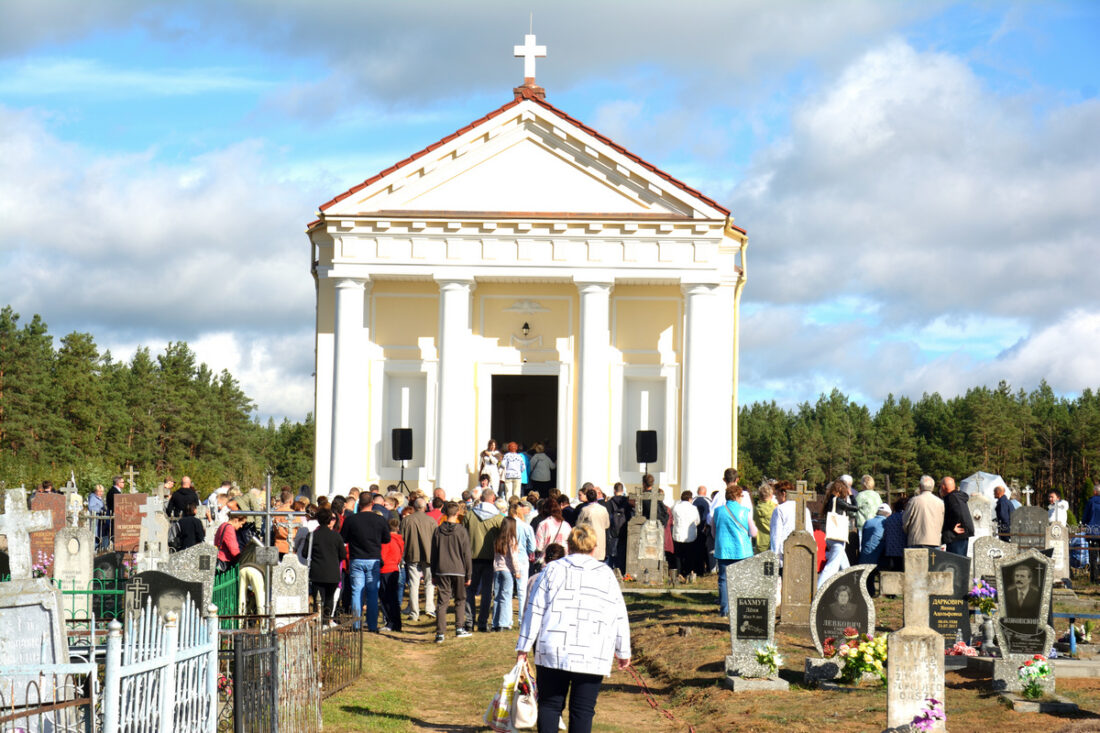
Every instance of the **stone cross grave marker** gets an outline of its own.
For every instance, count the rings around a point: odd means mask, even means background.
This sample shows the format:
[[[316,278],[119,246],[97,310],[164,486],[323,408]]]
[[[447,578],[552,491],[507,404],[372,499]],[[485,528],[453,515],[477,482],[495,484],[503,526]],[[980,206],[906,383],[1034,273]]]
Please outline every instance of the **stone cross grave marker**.
[[[202,587],[200,608],[206,608],[213,602],[212,598],[218,551],[212,544],[200,543],[179,552],[173,553],[161,565],[160,569],[164,572],[189,583],[200,583]]]
[[[68,519],[69,526],[75,526],[83,505],[75,479],[75,473],[71,472],[70,478],[61,490],[65,498],[66,511]]]
[[[1041,552],[1032,549],[1020,552],[1015,558],[1000,561],[997,565],[996,574],[1000,582],[995,632],[1002,656],[994,661],[993,686],[995,690],[1017,692],[1023,689],[1017,674],[1017,669],[1035,654],[1049,655],[1054,642],[1054,632],[1048,621],[1052,584],[1052,560]],[[1055,690],[1054,668],[1051,664],[1052,676],[1042,684],[1048,694]]]
[[[799,627],[809,627],[811,604],[817,583],[817,544],[811,530],[805,527],[806,500],[813,495],[806,490],[807,482],[799,481],[795,492],[788,492],[787,500],[794,502],[795,528],[783,543],[781,622],[784,626]]]
[[[54,539],[54,550],[53,579],[61,591],[87,591],[92,589],[95,541],[93,533],[86,528],[76,527],[65,527],[57,532]],[[91,595],[79,593],[67,596],[64,610],[66,617],[72,620],[88,620],[91,616]]]
[[[808,483],[802,480],[796,481],[796,488],[795,492],[789,493],[787,499],[795,501],[795,531],[802,530],[807,530],[812,532],[812,527],[805,527],[805,511],[807,501],[816,498],[816,493],[807,491]]]
[[[727,685],[735,691],[754,690],[788,690],[789,683],[772,674],[769,668],[756,660],[756,650],[774,641],[776,606],[779,587],[779,559],[777,553],[767,551],[729,566],[727,570],[727,587],[729,591],[729,619],[731,638],[731,654],[726,657]]]
[[[854,566],[827,579],[817,591],[810,609],[810,624],[811,638],[820,657],[805,659],[805,678],[807,682],[837,679],[841,672],[841,660],[834,658],[824,658],[824,643],[826,638],[832,638],[836,647],[845,642],[845,630],[852,629],[859,635],[874,634],[876,619],[876,609],[868,589],[869,575],[877,569],[872,563]]]
[[[30,506],[32,511],[50,511],[51,520],[50,525],[44,529],[31,533],[30,540],[30,550],[34,562],[38,562],[40,557],[48,560],[52,559],[55,533],[66,526],[66,508],[65,497],[61,494],[36,492],[31,497]],[[47,563],[47,575],[52,571],[52,560]]]
[[[127,465],[127,471],[124,475],[127,477],[129,485],[129,494],[138,494],[135,479],[139,472],[135,471],[133,465]]]
[[[893,572],[881,574],[882,593],[904,596],[904,627],[888,636],[887,694],[887,727],[906,726],[923,711],[928,697],[944,702],[944,655],[941,635],[929,627],[929,595],[934,594],[947,594],[953,591],[953,573],[930,571],[927,549],[907,548],[905,552],[905,573],[901,574]],[[944,721],[936,721],[932,731],[945,731]]]
[[[929,626],[943,636],[945,650],[954,645],[957,635],[969,643],[971,636],[971,628],[968,597],[971,579],[971,561],[969,557],[937,550],[929,550],[929,569],[935,571],[951,572],[953,580],[951,592],[946,594],[931,593],[929,597]]]
[[[8,546],[9,572],[12,580],[27,579],[31,578],[32,566],[35,561],[31,552],[31,541],[32,533],[41,530],[50,529],[53,525],[53,517],[49,511],[28,511],[27,506],[26,492],[24,488],[5,490],[4,499],[5,512],[0,518],[0,534],[7,536]]]
[[[37,667],[52,664],[65,664],[69,662],[67,640],[64,630],[61,592],[55,589],[48,578],[18,578],[0,585],[0,658],[5,666],[24,666]],[[54,675],[22,674],[0,676],[0,688],[5,692],[4,706],[18,707],[33,703],[40,699],[52,698],[54,691]],[[28,685],[33,691],[28,702]],[[26,506],[24,498],[22,505],[25,511]]]
[[[1031,548],[1044,549],[1047,526],[1049,524],[1047,511],[1040,507],[1024,506],[1011,513],[1011,540],[1022,550]]]
[[[1025,506],[1031,507],[1031,495],[1035,492],[1029,484],[1020,493],[1024,494],[1025,500]],[[1014,482],[1015,487],[1019,485]]]
[[[149,497],[145,494],[119,494],[114,497],[114,550],[122,552],[137,552],[141,546],[142,509]]]
[[[284,614],[303,614],[308,612],[308,567],[302,564],[294,553],[288,553],[272,570],[272,587],[271,596],[274,614],[278,617]],[[298,619],[292,618],[277,618],[276,625],[284,625]]]

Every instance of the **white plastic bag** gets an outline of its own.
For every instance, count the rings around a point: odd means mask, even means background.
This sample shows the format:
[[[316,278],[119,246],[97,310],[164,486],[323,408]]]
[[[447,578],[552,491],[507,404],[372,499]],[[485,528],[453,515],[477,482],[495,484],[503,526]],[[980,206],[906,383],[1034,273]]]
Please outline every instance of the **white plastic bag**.
[[[515,733],[512,717],[513,701],[517,684],[524,671],[525,663],[517,661],[509,673],[504,676],[500,691],[495,695],[485,713],[484,718],[485,724],[496,733]]]
[[[513,699],[512,724],[514,729],[527,729],[536,727],[538,720],[537,688],[534,677],[530,673],[526,663],[522,669]]]

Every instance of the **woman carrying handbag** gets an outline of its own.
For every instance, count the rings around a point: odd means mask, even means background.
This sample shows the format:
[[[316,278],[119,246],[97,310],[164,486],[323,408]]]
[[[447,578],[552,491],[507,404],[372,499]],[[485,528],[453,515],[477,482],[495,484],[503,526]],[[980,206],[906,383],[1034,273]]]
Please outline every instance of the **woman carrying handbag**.
[[[827,511],[825,524],[826,546],[826,563],[818,577],[818,589],[830,577],[844,570],[850,566],[847,554],[847,545],[850,535],[851,519],[858,511],[858,506],[848,501],[850,489],[845,481],[838,480],[829,485],[823,505]]]

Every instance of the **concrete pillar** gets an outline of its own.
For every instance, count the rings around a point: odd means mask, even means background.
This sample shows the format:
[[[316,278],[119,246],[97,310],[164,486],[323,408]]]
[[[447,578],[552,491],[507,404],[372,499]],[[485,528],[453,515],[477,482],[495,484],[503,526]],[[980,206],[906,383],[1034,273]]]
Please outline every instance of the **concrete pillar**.
[[[469,467],[475,459],[477,452],[472,430],[474,411],[473,354],[470,349],[471,329],[470,317],[472,292],[476,286],[473,278],[453,278],[437,278],[440,293],[438,355],[439,359],[438,378],[437,417],[435,425],[436,464],[435,469],[436,486],[445,489],[449,495],[456,495],[469,486]]]
[[[366,295],[369,289],[369,281],[351,278],[341,278],[335,282],[333,385],[331,453],[329,496],[346,493],[353,486],[366,487],[367,479],[368,430],[369,416],[368,372],[365,355],[368,334],[364,331]]]
[[[610,342],[609,297],[614,283],[608,281],[576,281],[580,297],[580,322],[577,384],[578,402],[576,427],[577,451],[577,465],[575,485],[571,487],[561,486],[560,489],[574,495],[583,483],[589,481],[605,487],[610,484],[610,366],[609,362]]]
[[[729,342],[729,336],[720,329],[728,319],[718,317],[717,283],[686,283],[682,286],[685,302],[685,317],[681,397],[682,401],[680,475],[680,490],[695,490],[700,484],[718,488],[725,465],[719,465],[730,460],[730,445],[719,446],[723,434],[728,442],[730,417],[729,409],[732,386],[721,376],[728,373],[731,356],[721,346]]]

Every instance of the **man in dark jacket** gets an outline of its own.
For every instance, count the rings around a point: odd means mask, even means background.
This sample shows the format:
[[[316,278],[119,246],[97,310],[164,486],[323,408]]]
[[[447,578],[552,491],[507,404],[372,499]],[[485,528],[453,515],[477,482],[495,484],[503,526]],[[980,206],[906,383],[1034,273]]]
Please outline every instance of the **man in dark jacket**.
[[[311,596],[316,597],[319,593],[321,597],[322,620],[327,620],[332,617],[334,596],[340,580],[341,572],[340,566],[342,561],[346,559],[346,546],[340,535],[332,529],[336,519],[330,509],[319,509],[316,516],[318,527],[313,531],[312,548],[310,557],[309,576],[311,584]]]
[[[472,569],[470,536],[458,520],[458,502],[446,502],[443,509],[444,519],[432,536],[430,565],[433,582],[439,594],[435,643],[443,643],[446,631],[446,609],[453,595],[454,600],[457,638],[471,637],[470,631],[466,628],[466,589],[471,583]]]
[[[1008,542],[1011,522],[1011,515],[1014,510],[1013,506],[1007,497],[1005,489],[1002,485],[994,488],[994,496],[996,500],[995,511],[995,516],[998,526],[998,531],[1002,536],[999,538]]]
[[[359,497],[356,514],[345,521],[341,531],[341,536],[347,545],[350,569],[352,611],[357,618],[361,617],[364,600],[362,596],[365,588],[367,612],[367,627],[370,632],[378,633],[378,591],[380,579],[381,545],[391,540],[388,522],[378,514],[371,511],[372,496],[364,491]],[[360,626],[358,620],[353,628],[359,630]]]
[[[968,547],[968,538],[974,535],[974,529],[972,516],[968,506],[968,494],[958,491],[954,479],[946,475],[941,482],[941,493],[944,503],[944,517],[941,538],[948,552],[959,555],[966,556]]]
[[[187,506],[191,503],[200,504],[198,494],[192,486],[190,477],[184,476],[181,480],[180,488],[172,493],[165,508],[165,513],[169,516],[183,516]]]
[[[436,606],[430,566],[432,538],[438,526],[435,520],[426,514],[426,500],[419,496],[414,503],[414,512],[404,518],[402,528],[405,550],[404,558],[409,592],[409,607],[408,618],[414,621],[418,619],[420,610],[419,599],[419,589],[421,578],[425,580],[425,613],[433,619],[436,615]]]

